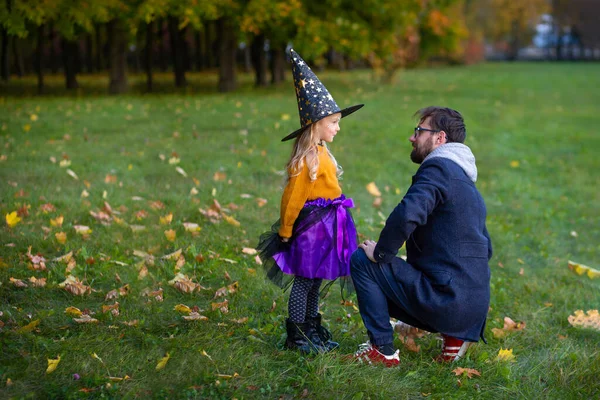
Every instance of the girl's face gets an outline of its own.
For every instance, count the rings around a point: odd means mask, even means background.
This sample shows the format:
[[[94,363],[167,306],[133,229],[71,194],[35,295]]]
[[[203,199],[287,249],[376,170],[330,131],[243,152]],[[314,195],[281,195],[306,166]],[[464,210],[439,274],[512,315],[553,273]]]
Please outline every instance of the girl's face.
[[[316,135],[317,135],[316,139],[318,142],[323,141],[330,143],[334,140],[333,139],[340,129],[339,122],[341,118],[341,113],[335,113],[324,118],[318,121],[316,125]]]

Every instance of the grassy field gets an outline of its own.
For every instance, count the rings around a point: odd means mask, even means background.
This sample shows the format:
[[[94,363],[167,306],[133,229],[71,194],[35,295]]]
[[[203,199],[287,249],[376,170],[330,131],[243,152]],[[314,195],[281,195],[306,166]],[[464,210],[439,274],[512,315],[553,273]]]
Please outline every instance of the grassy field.
[[[49,95],[35,98],[35,78],[14,79],[0,91],[0,209],[3,219],[0,229],[0,398],[310,398],[323,399],[508,398],[587,399],[600,397],[600,331],[571,327],[567,318],[576,311],[600,308],[600,280],[577,275],[566,266],[569,259],[600,269],[600,192],[599,188],[600,64],[514,63],[401,72],[395,85],[380,85],[368,72],[320,73],[321,78],[341,107],[364,101],[364,109],[341,122],[342,130],[330,147],[344,170],[343,191],[356,200],[354,215],[361,237],[376,240],[385,218],[402,197],[417,166],[409,161],[409,137],[415,124],[412,114],[424,105],[444,105],[460,110],[466,118],[468,142],[477,158],[480,189],[488,206],[488,227],[494,244],[491,305],[486,333],[488,344],[479,343],[455,366],[433,363],[441,345],[434,334],[418,339],[419,353],[401,347],[401,367],[388,369],[351,364],[342,359],[367,338],[356,307],[342,302],[336,285],[322,302],[323,315],[341,347],[333,354],[307,358],[282,349],[287,296],[267,281],[250,250],[278,216],[283,167],[292,148],[279,140],[299,125],[292,83],[253,91],[250,76],[244,75],[238,93],[216,94],[214,74],[189,75],[190,87],[181,93],[169,90],[172,76],[157,76],[159,94],[142,94],[143,76],[132,77],[132,94],[115,97],[105,95],[106,77],[80,77],[81,90],[68,94],[61,89],[62,77],[47,77]],[[525,328],[497,338],[491,329],[502,328],[505,316],[525,324]],[[175,307],[182,303],[206,318],[188,322]],[[373,181],[382,192],[382,205],[377,209],[365,186]],[[98,322],[78,324],[78,312],[65,312],[73,306]],[[454,375],[456,366],[478,370],[482,376]],[[4,216],[18,210],[21,219],[9,228]],[[497,360],[501,349],[512,350],[514,360]],[[47,372],[48,360],[59,360],[54,372]],[[69,286],[61,285],[69,275],[80,280]],[[46,279],[46,286],[37,287],[29,278]],[[177,272],[191,279],[176,284]],[[72,262],[54,259],[71,253]]]

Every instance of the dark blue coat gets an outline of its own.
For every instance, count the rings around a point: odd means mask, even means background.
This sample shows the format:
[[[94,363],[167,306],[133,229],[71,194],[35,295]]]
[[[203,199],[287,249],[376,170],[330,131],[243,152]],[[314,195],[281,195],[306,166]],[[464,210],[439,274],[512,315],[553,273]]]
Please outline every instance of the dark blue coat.
[[[486,226],[486,209],[483,199],[475,185],[459,165],[449,159],[436,157],[426,160],[413,177],[411,186],[401,202],[388,217],[374,252],[374,257],[378,262],[391,263],[394,275],[402,289],[394,301],[406,311],[410,318],[408,322],[426,330],[439,332],[465,340],[478,341],[483,335],[490,299],[490,271],[488,262],[492,255],[491,241]],[[396,257],[398,250],[406,242],[407,260]]]

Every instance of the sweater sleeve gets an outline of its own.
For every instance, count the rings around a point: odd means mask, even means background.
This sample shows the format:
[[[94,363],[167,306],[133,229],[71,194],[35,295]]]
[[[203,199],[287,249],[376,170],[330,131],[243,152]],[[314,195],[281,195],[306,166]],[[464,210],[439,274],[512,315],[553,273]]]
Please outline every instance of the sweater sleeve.
[[[400,248],[417,226],[425,224],[429,216],[440,202],[444,202],[448,195],[447,178],[441,166],[429,161],[428,165],[423,165],[417,173],[415,180],[402,200],[395,208],[386,221],[385,226],[380,234],[379,239],[374,251],[374,257],[377,262],[390,263]]]
[[[298,216],[309,196],[311,189],[314,185],[314,181],[310,181],[309,172],[305,163],[302,170],[299,175],[291,176],[284,190],[281,201],[280,215],[281,225],[279,231],[279,235],[284,238],[288,238],[292,236],[293,226]]]

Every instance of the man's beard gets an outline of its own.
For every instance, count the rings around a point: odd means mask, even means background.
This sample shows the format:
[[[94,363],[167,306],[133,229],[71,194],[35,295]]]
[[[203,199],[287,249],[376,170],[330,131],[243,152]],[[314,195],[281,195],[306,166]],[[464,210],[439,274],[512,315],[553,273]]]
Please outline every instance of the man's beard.
[[[416,145],[413,149],[410,155],[411,160],[415,163],[421,164],[427,156],[431,153],[433,145],[433,137],[430,137],[427,141],[420,146]]]

